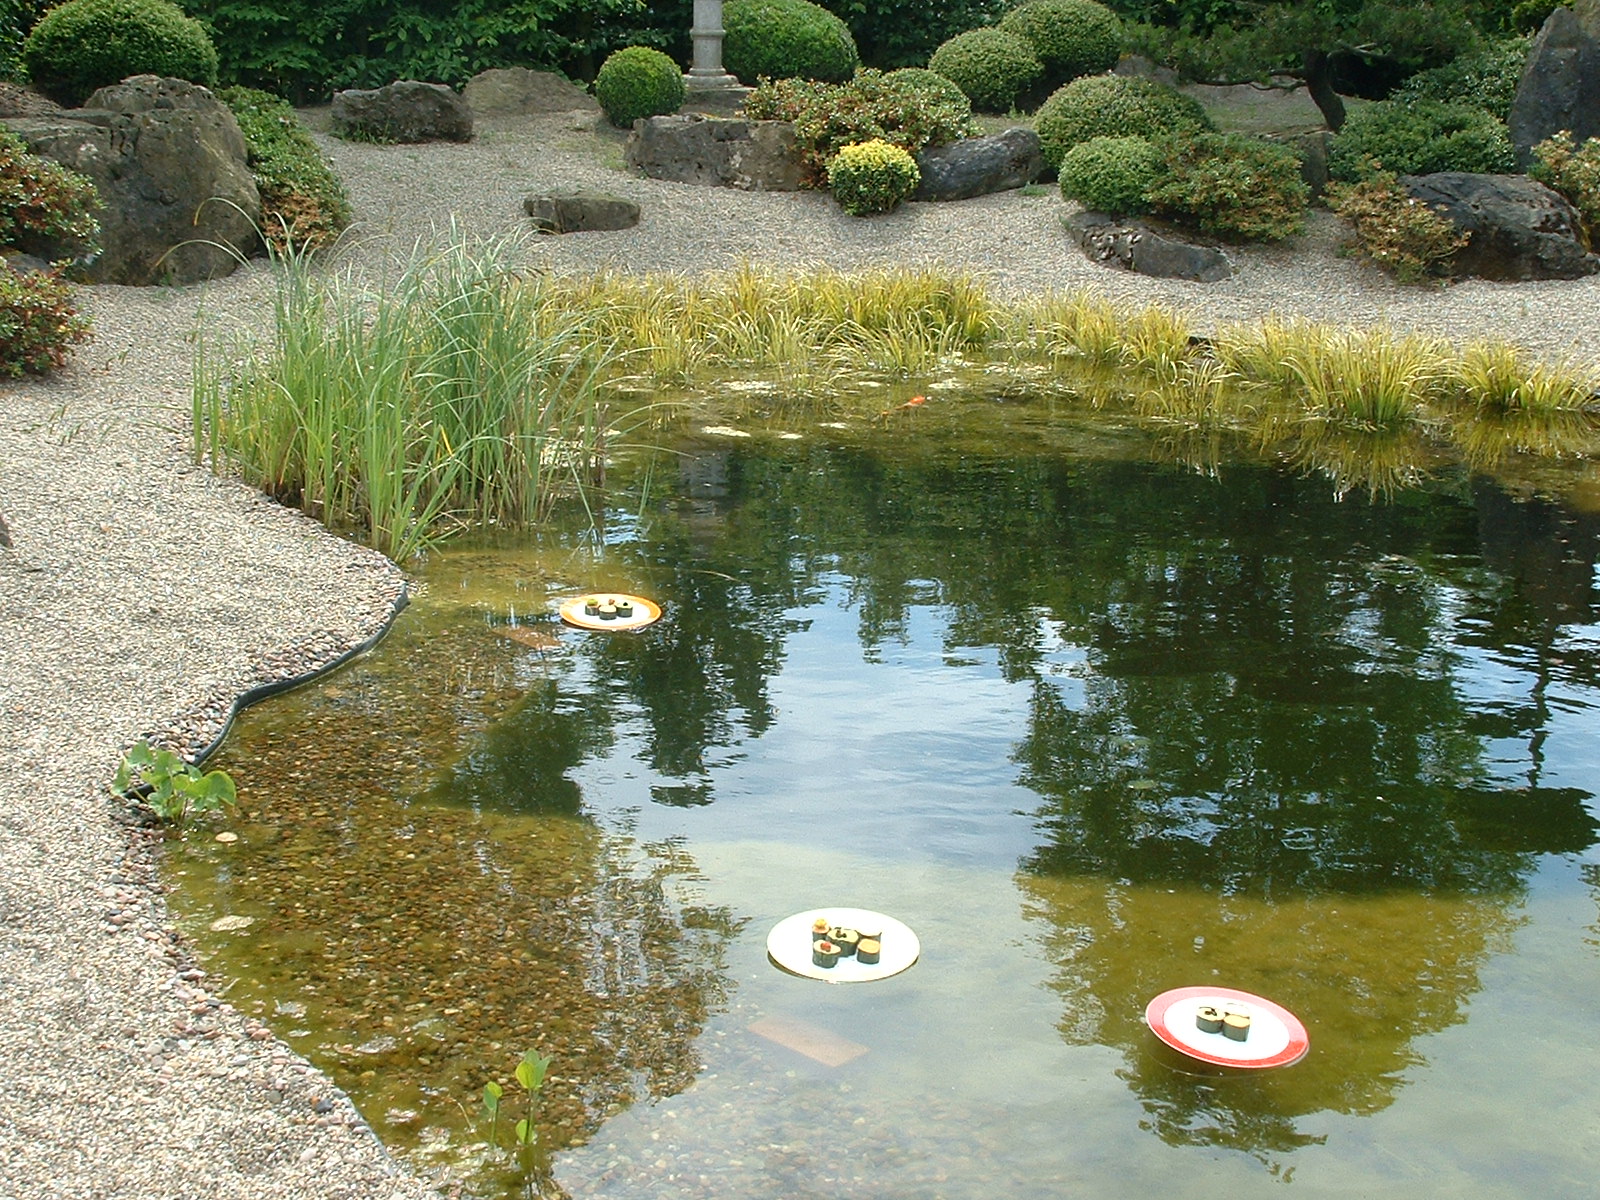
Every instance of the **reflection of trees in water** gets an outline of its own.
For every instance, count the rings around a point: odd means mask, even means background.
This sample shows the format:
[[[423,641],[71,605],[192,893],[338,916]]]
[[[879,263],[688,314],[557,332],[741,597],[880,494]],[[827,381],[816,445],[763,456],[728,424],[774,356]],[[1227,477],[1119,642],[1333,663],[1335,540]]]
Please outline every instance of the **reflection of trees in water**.
[[[1479,987],[1478,972],[1491,953],[1504,950],[1516,921],[1498,898],[1396,892],[1330,898],[1220,896],[1202,887],[1110,884],[1100,877],[1044,877],[1023,873],[1017,880],[1054,973],[1049,985],[1062,996],[1061,1036],[1071,1044],[1117,1046],[1126,1057],[1122,1076],[1144,1104],[1148,1128],[1170,1143],[1216,1145],[1249,1152],[1269,1163],[1324,1136],[1303,1126],[1302,1119],[1320,1111],[1368,1115],[1389,1105],[1417,1056],[1412,1042],[1463,1020],[1465,1003]],[[1209,982],[1267,995],[1297,1014],[1307,1026],[1313,1052],[1294,1068],[1251,1074],[1206,1069],[1158,1044],[1141,1021],[1148,1000],[1170,988]]]
[[[251,998],[282,1033],[303,1026],[314,1033],[289,1039],[332,1072],[388,1138],[404,1143],[429,1125],[462,1131],[485,1081],[508,1083],[517,1058],[529,1047],[554,1056],[542,1117],[554,1146],[582,1138],[619,1105],[681,1091],[699,1068],[695,1039],[726,989],[723,953],[741,925],[729,912],[682,903],[677,881],[698,871],[684,847],[674,844],[639,846],[572,817],[581,801],[565,772],[610,739],[604,704],[573,703],[530,665],[532,651],[477,620],[401,629],[395,647],[415,669],[422,657],[450,668],[435,675],[477,684],[426,688],[357,667],[301,701],[302,712],[249,720],[227,749],[249,819],[237,849],[196,848],[193,857],[215,861],[214,911],[256,914],[250,936],[220,945],[212,968],[242,979],[229,997],[248,1008]],[[453,761],[428,804],[416,798],[428,765]],[[307,748],[307,727],[326,736],[322,750]],[[298,728],[293,738],[275,731],[278,721]],[[504,803],[499,790],[508,789],[525,802]],[[546,814],[533,822],[517,811],[526,808]]]

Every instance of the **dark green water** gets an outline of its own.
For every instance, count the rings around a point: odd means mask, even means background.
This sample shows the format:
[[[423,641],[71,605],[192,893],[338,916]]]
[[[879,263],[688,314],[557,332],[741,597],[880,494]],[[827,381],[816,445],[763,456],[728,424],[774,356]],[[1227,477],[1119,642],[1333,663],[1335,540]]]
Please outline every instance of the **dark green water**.
[[[221,760],[241,784],[237,844],[195,830],[170,855],[175,902],[241,1008],[258,1012],[348,1089],[385,1139],[423,1166],[471,1166],[478,1092],[531,1046],[555,1057],[543,1111],[545,1191],[597,1197],[1082,1197],[1255,1195],[1529,1197],[1588,1195],[1600,1163],[1600,1083],[1591,1048],[1600,1013],[1600,580],[1600,517],[1554,500],[1518,498],[1462,473],[1387,501],[1336,500],[1328,483],[1256,462],[1206,474],[1148,460],[1137,439],[1058,426],[982,436],[936,420],[848,441],[705,438],[685,442],[640,518],[613,519],[600,545],[580,532],[438,555],[417,600],[379,651],[327,682],[247,714]],[[1209,982],[1270,995],[1306,1022],[1311,1053],[1296,1067],[1247,1077],[1194,1070],[1160,1046],[1141,1023],[1145,1002],[1167,988]],[[830,904],[877,908],[909,923],[925,947],[915,968],[881,984],[837,988],[783,974],[766,961],[765,932],[788,913]],[[594,589],[636,590],[666,605],[663,623],[636,635],[585,635],[550,619],[555,600]],[[207,932],[224,915],[256,918],[239,932]]]

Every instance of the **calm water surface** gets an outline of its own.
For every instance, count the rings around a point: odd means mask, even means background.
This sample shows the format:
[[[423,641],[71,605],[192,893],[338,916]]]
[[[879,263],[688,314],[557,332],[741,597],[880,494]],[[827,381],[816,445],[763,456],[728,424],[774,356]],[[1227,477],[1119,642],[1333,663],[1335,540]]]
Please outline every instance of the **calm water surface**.
[[[542,1191],[611,1198],[1310,1196],[1580,1197],[1600,1170],[1600,855],[1599,516],[1461,475],[1388,501],[1334,500],[1329,485],[1258,463],[1207,475],[1153,462],[1109,436],[979,440],[929,422],[919,434],[853,442],[691,439],[640,516],[606,531],[455,550],[428,564],[419,597],[378,652],[325,682],[247,714],[221,758],[242,789],[237,844],[194,830],[168,859],[176,905],[240,1008],[258,1013],[348,1089],[384,1138],[422,1166],[462,1172],[483,1195],[521,1190],[476,1162],[479,1090],[531,1046],[555,1057],[543,1110]],[[1163,989],[1207,982],[1268,994],[1304,1019],[1312,1050],[1299,1066],[1251,1077],[1196,1070],[1160,1046],[1141,1023],[1144,1004]],[[917,930],[925,952],[910,972],[880,984],[840,988],[784,975],[766,960],[766,930],[788,913],[833,904],[881,909]],[[638,635],[585,635],[550,620],[554,600],[593,589],[637,590],[666,604],[666,620]],[[208,931],[224,915],[256,918],[238,932]]]

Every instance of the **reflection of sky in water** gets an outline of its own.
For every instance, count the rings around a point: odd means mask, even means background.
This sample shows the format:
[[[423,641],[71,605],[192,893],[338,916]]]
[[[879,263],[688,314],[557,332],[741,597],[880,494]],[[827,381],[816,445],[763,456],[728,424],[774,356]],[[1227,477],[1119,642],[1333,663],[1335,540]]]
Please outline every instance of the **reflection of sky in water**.
[[[1367,511],[1266,474],[1248,476],[1240,493],[1152,468],[945,465],[886,482],[882,464],[821,456],[777,467],[753,458],[720,463],[718,500],[662,513],[607,548],[602,566],[568,555],[555,573],[570,590],[616,578],[668,602],[668,620],[639,637],[607,638],[505,621],[542,610],[539,556],[460,556],[473,585],[452,586],[446,561],[407,626],[327,703],[370,727],[357,741],[408,736],[428,748],[403,776],[365,781],[375,813],[394,795],[415,831],[448,830],[502,886],[591,820],[603,836],[573,857],[580,941],[605,922],[626,926],[653,1013],[693,995],[695,1018],[654,1040],[602,1023],[593,1061],[616,1072],[608,1043],[676,1057],[628,1108],[556,1160],[556,1176],[580,1196],[920,1197],[1274,1194],[1287,1178],[1302,1196],[1573,1196],[1600,1165],[1600,1084],[1568,1037],[1600,1019],[1595,651],[1588,577],[1552,598],[1517,590],[1538,576],[1539,538],[1481,535],[1509,565],[1499,575],[1471,552],[1481,537],[1460,497]],[[1139,1021],[1147,999],[1168,988],[1211,981],[1272,996],[1306,1021],[1313,1053],[1297,1068],[1246,1078],[1193,1072],[1157,1045]],[[765,961],[765,932],[784,915],[830,902],[888,911],[918,930],[925,956],[909,973],[880,985],[837,989],[780,974]],[[796,1022],[868,1052],[832,1069],[750,1032],[769,1018]],[[562,916],[556,893],[484,903],[511,923]],[[681,954],[721,956],[729,988],[709,987]],[[1536,521],[1487,499],[1485,511],[1515,531]],[[648,903],[623,904],[631,854]],[[428,656],[448,665],[406,698]],[[473,920],[470,887],[450,919]]]

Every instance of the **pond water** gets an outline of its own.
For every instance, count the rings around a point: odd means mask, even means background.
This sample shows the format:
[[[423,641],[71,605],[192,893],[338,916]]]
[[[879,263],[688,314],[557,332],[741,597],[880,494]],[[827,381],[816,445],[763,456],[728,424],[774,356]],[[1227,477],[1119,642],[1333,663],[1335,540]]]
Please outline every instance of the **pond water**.
[[[1392,499],[1336,498],[1327,482],[1256,461],[1205,473],[1153,460],[1142,440],[1109,427],[946,422],[932,413],[916,430],[685,440],[637,515],[589,530],[456,548],[428,562],[419,595],[378,651],[323,682],[246,713],[218,759],[241,787],[233,844],[192,829],[167,857],[176,908],[239,1008],[259,1014],[349,1091],[383,1138],[418,1165],[461,1173],[473,1194],[645,1198],[1212,1196],[1588,1196],[1600,1164],[1600,1080],[1591,1045],[1600,1020],[1600,515],[1456,471]],[[1297,1066],[1251,1075],[1201,1069],[1162,1047],[1141,1022],[1148,999],[1191,983],[1233,986],[1274,998],[1305,1021],[1312,1049]],[[889,981],[841,988],[785,974],[767,961],[766,931],[790,913],[830,905],[876,908],[918,932],[922,959]],[[528,1048],[553,1056],[533,1182],[483,1156],[482,1085],[503,1082]],[[580,633],[550,619],[556,600],[595,589],[633,590],[666,605],[662,623],[631,636]]]

